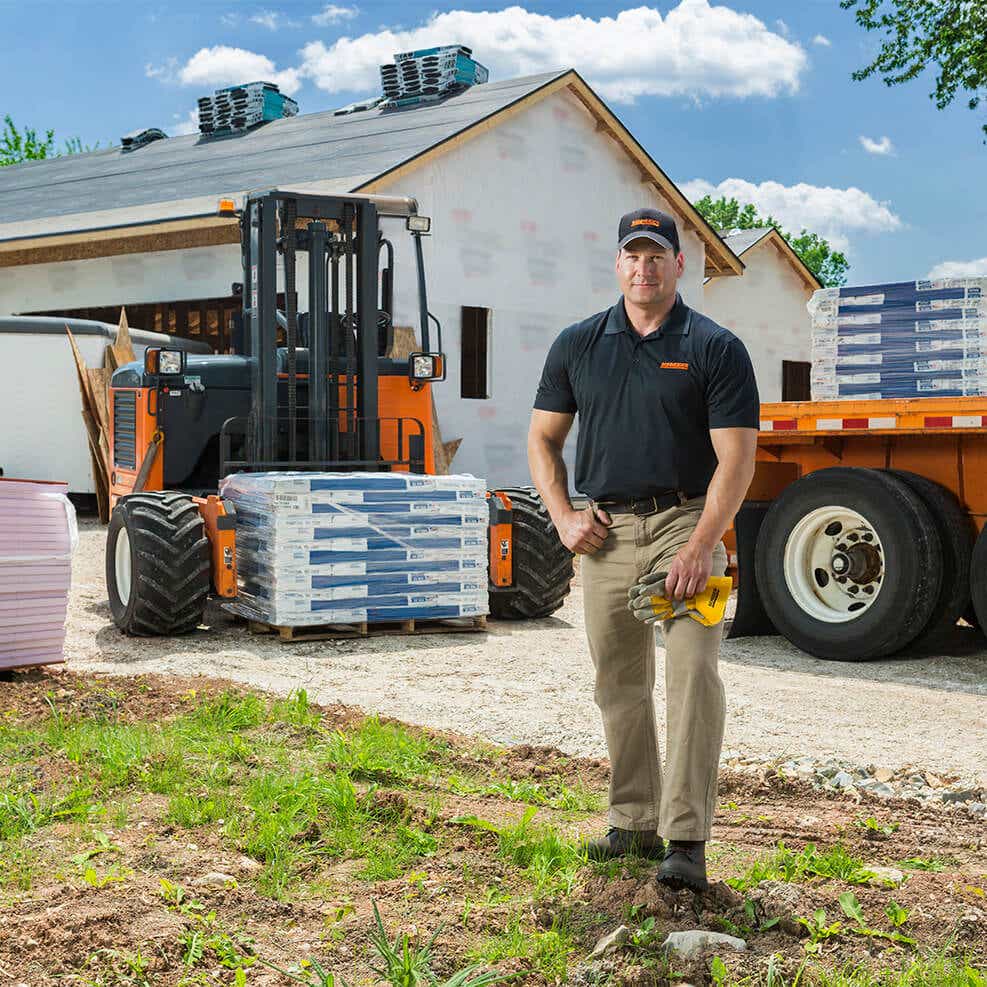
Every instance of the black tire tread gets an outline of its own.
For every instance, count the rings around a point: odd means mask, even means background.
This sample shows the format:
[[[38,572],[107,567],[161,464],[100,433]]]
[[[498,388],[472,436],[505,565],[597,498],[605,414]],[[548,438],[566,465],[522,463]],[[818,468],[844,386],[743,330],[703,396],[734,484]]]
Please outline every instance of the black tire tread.
[[[115,623],[124,633],[135,636],[168,636],[189,633],[201,624],[210,588],[211,561],[209,544],[198,508],[190,496],[166,492],[128,495],[119,501],[115,510],[126,512],[134,569],[131,590],[134,606],[125,608],[111,597],[116,588],[112,554],[108,546],[106,562],[107,581]]]
[[[801,646],[812,653],[831,660],[864,661],[889,656],[910,644],[927,625],[939,596],[942,573],[942,553],[939,536],[928,510],[922,500],[904,481],[885,471],[856,467],[833,467],[812,472],[789,486],[775,501],[763,522],[755,558],[758,587],[768,615],[780,632],[797,644],[802,634],[770,590],[780,569],[780,559],[769,559],[765,543],[774,534],[773,527],[792,501],[800,501],[821,482],[832,483],[842,491],[867,483],[883,489],[902,523],[907,523],[915,538],[914,549],[926,563],[917,567],[917,578],[912,590],[912,606],[879,625],[865,642],[856,642],[852,651],[815,650],[807,646],[804,636]]]
[[[940,594],[927,625],[908,646],[918,648],[951,631],[970,604],[970,567],[975,538],[972,522],[954,494],[943,486],[919,474],[902,470],[889,470],[888,472],[909,486],[920,498],[928,509],[939,536],[943,554],[943,576]]]
[[[537,619],[549,616],[562,606],[570,590],[573,573],[573,554],[562,544],[554,525],[537,492],[532,487],[501,488],[512,502],[513,567],[514,583],[511,587],[490,587],[490,609],[492,617],[508,620]]]

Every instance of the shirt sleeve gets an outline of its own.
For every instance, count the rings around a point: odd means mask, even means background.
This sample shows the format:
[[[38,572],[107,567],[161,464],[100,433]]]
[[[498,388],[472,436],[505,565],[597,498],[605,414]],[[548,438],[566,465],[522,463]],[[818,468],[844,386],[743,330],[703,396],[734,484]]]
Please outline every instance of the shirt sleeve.
[[[706,393],[709,429],[735,427],[759,429],[760,403],[753,366],[746,348],[739,338],[734,337],[722,345],[716,347],[709,370]]]
[[[534,402],[534,409],[559,413],[576,414],[577,406],[568,371],[566,338],[564,332],[554,342],[548,352]]]

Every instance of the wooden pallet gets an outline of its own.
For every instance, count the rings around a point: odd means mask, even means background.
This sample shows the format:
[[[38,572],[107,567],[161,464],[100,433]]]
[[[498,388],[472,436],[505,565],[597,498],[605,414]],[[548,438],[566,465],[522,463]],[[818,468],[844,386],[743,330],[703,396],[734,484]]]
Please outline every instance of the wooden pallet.
[[[483,616],[437,619],[414,619],[376,623],[332,624],[292,627],[269,624],[251,620],[247,621],[249,632],[257,634],[277,634],[282,642],[300,642],[333,639],[363,638],[381,636],[436,634],[443,633],[471,633],[485,631],[487,627],[487,618]]]

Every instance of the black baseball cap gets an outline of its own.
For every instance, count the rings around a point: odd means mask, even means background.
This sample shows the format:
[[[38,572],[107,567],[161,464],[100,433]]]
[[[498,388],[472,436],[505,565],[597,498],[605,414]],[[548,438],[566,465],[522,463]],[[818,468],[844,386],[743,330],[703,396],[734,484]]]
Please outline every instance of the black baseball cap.
[[[641,238],[646,238],[673,251],[677,255],[680,251],[679,237],[674,219],[667,214],[655,209],[644,208],[626,214],[620,219],[618,237],[618,251],[632,241]]]

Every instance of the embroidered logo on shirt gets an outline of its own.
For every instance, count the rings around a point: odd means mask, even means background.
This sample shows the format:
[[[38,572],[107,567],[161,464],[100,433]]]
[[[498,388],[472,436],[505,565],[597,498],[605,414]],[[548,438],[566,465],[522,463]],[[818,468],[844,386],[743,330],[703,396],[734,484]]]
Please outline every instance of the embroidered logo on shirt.
[[[686,362],[675,362],[665,361],[660,364],[661,369],[688,370],[690,365]]]

